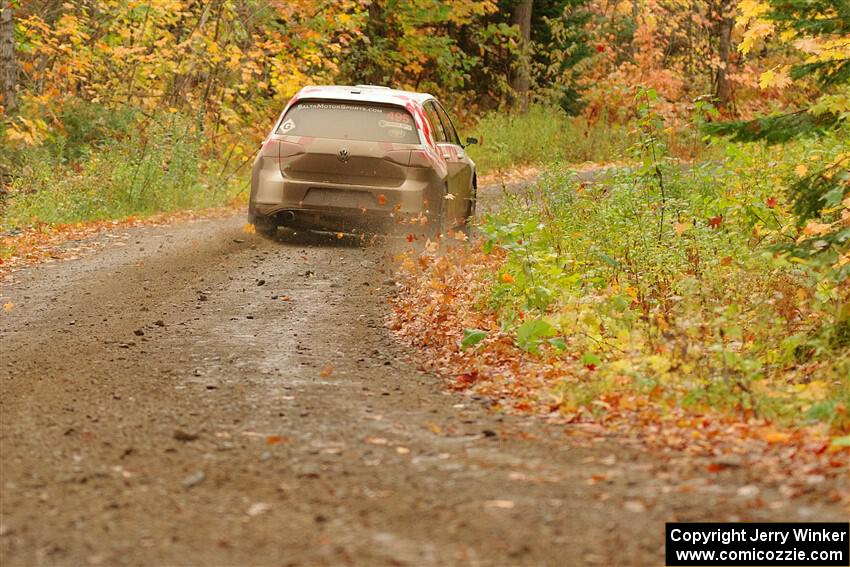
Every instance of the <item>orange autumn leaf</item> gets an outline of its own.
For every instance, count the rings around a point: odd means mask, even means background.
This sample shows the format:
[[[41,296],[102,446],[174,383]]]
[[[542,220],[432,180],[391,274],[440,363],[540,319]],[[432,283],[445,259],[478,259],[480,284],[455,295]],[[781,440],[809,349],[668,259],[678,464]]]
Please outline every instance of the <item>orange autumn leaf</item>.
[[[500,276],[501,281],[505,283],[511,284],[515,283],[515,281],[514,277],[510,274],[506,272]]]
[[[803,234],[807,236],[817,236],[822,235],[827,233],[832,229],[832,224],[822,223],[812,220],[805,226],[803,230]]]
[[[320,375],[322,378],[326,378],[330,377],[333,373],[334,369],[333,365],[327,365],[321,370]]]

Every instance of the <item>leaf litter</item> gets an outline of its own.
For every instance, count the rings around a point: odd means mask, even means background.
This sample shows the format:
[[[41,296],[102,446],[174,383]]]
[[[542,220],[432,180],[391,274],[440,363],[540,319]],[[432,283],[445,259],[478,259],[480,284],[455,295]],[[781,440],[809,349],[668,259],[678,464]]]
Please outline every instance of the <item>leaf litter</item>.
[[[642,394],[617,384],[580,403],[570,396],[570,387],[578,385],[594,372],[594,363],[554,348],[543,348],[536,355],[518,347],[515,336],[501,329],[498,314],[481,303],[494,274],[498,274],[504,257],[498,250],[485,254],[479,244],[464,246],[427,246],[420,253],[411,249],[397,257],[402,266],[396,282],[397,293],[389,299],[393,310],[386,323],[400,342],[413,348],[419,369],[441,375],[448,389],[488,398],[493,410],[513,414],[531,414],[561,426],[572,444],[589,446],[614,439],[643,446],[673,469],[704,462],[705,472],[719,480],[728,471],[744,466],[756,469],[762,482],[775,482],[784,497],[791,498],[811,492],[812,486],[833,480],[824,497],[830,501],[850,503],[850,492],[846,488],[850,450],[847,444],[834,442],[822,427],[785,427],[748,413],[725,413],[706,407],[684,407],[657,391]],[[754,497],[758,494],[749,485],[739,488],[742,497]],[[639,512],[645,505],[637,501],[628,503],[627,511]],[[589,484],[608,481],[607,473],[589,478]],[[687,491],[690,485],[684,484],[678,490]]]

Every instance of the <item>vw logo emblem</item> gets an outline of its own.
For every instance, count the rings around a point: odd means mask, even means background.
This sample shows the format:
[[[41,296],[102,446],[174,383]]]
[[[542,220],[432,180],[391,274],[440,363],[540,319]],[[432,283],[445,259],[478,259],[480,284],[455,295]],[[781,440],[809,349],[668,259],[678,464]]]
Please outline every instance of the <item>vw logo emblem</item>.
[[[350,159],[350,155],[348,150],[346,149],[342,149],[338,152],[337,156],[338,160],[343,163],[348,163]]]

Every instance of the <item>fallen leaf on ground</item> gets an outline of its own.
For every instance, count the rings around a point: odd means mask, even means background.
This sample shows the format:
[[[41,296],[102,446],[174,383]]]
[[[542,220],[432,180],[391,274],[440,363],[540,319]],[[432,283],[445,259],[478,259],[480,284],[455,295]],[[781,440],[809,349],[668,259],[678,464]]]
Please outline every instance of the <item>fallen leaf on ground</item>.
[[[270,504],[262,502],[256,502],[249,507],[247,511],[247,515],[252,517],[260,515],[269,512],[272,508]]]
[[[641,513],[646,511],[646,507],[642,502],[635,500],[631,500],[624,503],[624,509],[630,512],[635,513]]]
[[[489,508],[506,509],[513,509],[515,506],[515,502],[510,500],[489,500],[484,503],[485,507]]]

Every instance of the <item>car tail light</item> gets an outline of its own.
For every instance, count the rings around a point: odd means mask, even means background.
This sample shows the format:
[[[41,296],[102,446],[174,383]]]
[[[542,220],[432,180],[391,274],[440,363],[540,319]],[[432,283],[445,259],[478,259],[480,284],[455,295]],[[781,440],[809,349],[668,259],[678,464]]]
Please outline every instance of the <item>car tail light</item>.
[[[408,167],[419,167],[426,168],[431,167],[431,162],[427,154],[424,150],[395,150],[387,152],[387,153],[384,159]]]
[[[261,155],[264,157],[279,159],[291,157],[304,153],[305,151],[304,147],[299,144],[272,138],[264,143],[261,150]]]

